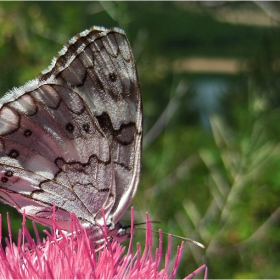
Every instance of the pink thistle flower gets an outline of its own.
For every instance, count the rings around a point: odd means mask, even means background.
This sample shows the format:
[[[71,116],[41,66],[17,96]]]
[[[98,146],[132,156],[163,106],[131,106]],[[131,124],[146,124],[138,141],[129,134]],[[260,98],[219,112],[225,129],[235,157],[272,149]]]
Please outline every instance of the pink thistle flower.
[[[132,250],[134,213],[132,208],[131,215],[131,234],[130,243],[127,249],[114,239],[110,241],[105,227],[104,232],[105,243],[97,249],[93,247],[85,229],[82,228],[74,213],[72,216],[72,222],[73,234],[66,234],[58,228],[57,224],[53,223],[56,229],[51,233],[46,231],[48,237],[41,242],[34,223],[35,234],[38,243],[37,245],[26,228],[25,221],[25,217],[23,217],[23,229],[19,232],[17,245],[12,242],[10,223],[8,218],[9,238],[5,239],[7,245],[5,249],[0,245],[0,278],[19,279],[25,279],[29,278],[36,279],[72,279],[76,278],[93,279],[173,279],[178,268],[180,259],[184,246],[184,241],[177,249],[177,253],[173,267],[169,273],[169,269],[171,254],[171,236],[168,237],[168,248],[165,258],[165,263],[164,268],[160,269],[163,254],[162,249],[162,234],[159,230],[159,245],[154,254],[152,250],[152,230],[151,223],[147,213],[146,228],[146,243],[142,254],[141,251],[141,246],[138,242],[135,254]],[[197,270],[190,274],[186,279],[191,278],[207,266],[203,265]],[[2,241],[2,218],[0,214],[0,238]]]

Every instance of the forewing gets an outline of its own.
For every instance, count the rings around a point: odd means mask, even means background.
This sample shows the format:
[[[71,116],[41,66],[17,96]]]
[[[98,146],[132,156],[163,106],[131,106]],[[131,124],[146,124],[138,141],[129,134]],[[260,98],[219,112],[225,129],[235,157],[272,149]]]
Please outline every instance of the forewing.
[[[118,221],[129,205],[136,191],[138,185],[140,172],[142,141],[142,108],[140,87],[135,63],[130,45],[123,31],[117,28],[109,30],[101,28],[93,28],[82,33],[74,37],[70,40],[70,46],[62,50],[59,57],[53,62],[53,66],[40,77],[41,80],[51,77],[60,83],[76,89],[85,101],[91,112],[97,119],[101,129],[109,140],[112,157],[116,187],[116,192],[114,198],[115,203],[111,212],[114,222]]]
[[[0,199],[44,224],[51,224],[52,204],[57,206],[56,216],[62,228],[66,229],[70,211],[74,212],[85,225],[94,225],[102,207],[106,210],[106,216],[116,222],[127,208],[135,193],[139,180],[141,153],[142,121],[140,89],[131,49],[123,31],[116,29],[109,30],[93,28],[78,35],[70,40],[67,46],[63,48],[58,58],[54,59],[52,64],[39,78],[12,92],[2,99],[2,106],[0,110]]]

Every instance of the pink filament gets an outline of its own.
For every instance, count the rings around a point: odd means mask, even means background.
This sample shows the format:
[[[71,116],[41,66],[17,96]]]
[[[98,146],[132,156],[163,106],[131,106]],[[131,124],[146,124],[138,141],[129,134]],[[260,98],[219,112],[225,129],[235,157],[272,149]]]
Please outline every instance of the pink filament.
[[[47,237],[43,242],[40,241],[38,232],[35,230],[37,245],[27,229],[25,222],[25,215],[23,215],[23,226],[22,233],[19,234],[17,246],[12,242],[12,238],[10,222],[8,216],[8,221],[9,239],[6,239],[7,245],[5,249],[0,245],[0,278],[10,278],[25,279],[30,278],[37,279],[48,278],[53,279],[70,278],[105,279],[143,279],[152,278],[159,279],[166,278],[170,279],[175,277],[179,264],[184,245],[183,241],[178,248],[171,274],[167,271],[170,264],[171,252],[171,236],[168,237],[168,248],[165,258],[165,266],[160,270],[160,266],[163,254],[162,247],[163,240],[161,230],[159,233],[159,242],[158,247],[153,254],[152,228],[148,213],[146,216],[146,239],[143,253],[141,253],[141,247],[138,242],[136,246],[136,251],[134,254],[132,244],[134,236],[134,212],[132,208],[131,213],[131,236],[128,249],[123,246],[114,240],[110,242],[107,233],[107,228],[103,226],[104,238],[105,242],[103,246],[102,250],[96,251],[92,245],[86,231],[82,227],[74,214],[71,215],[71,224],[72,234],[66,234],[60,229],[53,217],[53,228],[52,233],[46,231]],[[186,277],[186,279],[192,277],[207,266],[203,266]],[[2,239],[2,231],[0,228],[0,239]],[[0,214],[0,223],[2,223],[2,218]]]

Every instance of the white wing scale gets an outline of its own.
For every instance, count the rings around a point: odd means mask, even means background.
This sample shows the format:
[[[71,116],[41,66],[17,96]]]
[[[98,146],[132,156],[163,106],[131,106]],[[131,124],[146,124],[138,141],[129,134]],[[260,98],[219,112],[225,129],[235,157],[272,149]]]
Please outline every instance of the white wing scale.
[[[52,205],[57,205],[56,217],[62,229],[69,230],[69,213],[74,212],[85,227],[94,228],[97,223],[102,224],[101,208],[106,210],[106,222],[113,229],[129,205],[136,191],[139,180],[141,156],[142,128],[142,109],[140,88],[132,52],[124,32],[118,28],[108,29],[95,27],[72,38],[62,50],[57,58],[53,60],[52,65],[37,78],[18,89],[13,90],[1,99],[0,120],[0,200],[15,207],[21,212],[25,211],[29,217],[43,224],[51,225]]]

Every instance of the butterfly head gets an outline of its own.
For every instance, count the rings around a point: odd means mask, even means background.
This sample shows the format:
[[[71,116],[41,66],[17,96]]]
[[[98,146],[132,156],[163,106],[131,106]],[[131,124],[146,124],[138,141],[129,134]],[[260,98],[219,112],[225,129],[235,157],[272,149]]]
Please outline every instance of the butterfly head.
[[[122,242],[126,240],[131,237],[131,236],[130,232],[127,232],[127,230],[129,227],[125,225],[120,222],[117,222],[113,230],[109,231],[108,234],[110,236],[114,239],[119,242]]]
[[[96,244],[100,244],[104,243],[107,238],[108,240],[113,239],[119,242],[122,242],[130,238],[131,236],[130,232],[127,232],[127,229],[130,227],[118,222],[115,224],[111,223],[107,225],[105,231],[100,224],[99,228],[98,226],[91,226],[86,228],[87,233],[90,239]]]

